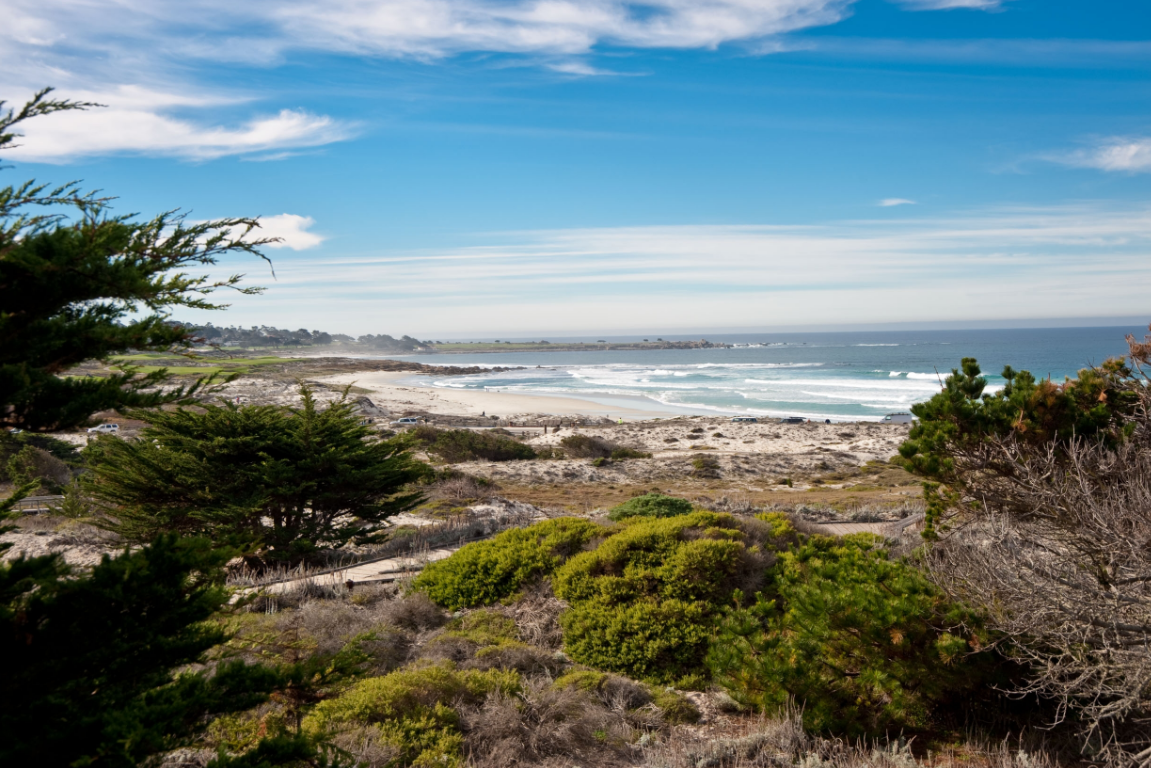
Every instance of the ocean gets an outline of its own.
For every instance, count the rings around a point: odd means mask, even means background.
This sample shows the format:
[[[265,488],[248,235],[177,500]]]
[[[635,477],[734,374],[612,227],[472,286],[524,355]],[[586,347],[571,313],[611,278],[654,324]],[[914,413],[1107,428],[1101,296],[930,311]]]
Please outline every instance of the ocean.
[[[522,366],[523,370],[431,379],[434,387],[576,397],[616,406],[695,414],[794,416],[824,420],[878,420],[888,413],[906,412],[911,405],[929,398],[940,389],[940,380],[965,357],[977,357],[992,391],[1003,387],[1001,372],[1005,365],[1056,381],[1126,351],[1125,333],[1142,337],[1147,329],[1138,327],[717,335],[703,334],[709,341],[736,344],[734,348],[633,351],[523,352],[411,356],[421,362],[441,365]]]

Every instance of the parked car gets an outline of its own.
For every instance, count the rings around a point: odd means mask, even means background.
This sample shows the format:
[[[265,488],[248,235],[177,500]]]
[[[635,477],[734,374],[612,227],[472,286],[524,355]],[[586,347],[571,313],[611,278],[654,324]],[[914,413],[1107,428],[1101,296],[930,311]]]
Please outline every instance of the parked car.
[[[800,424],[805,423],[805,419],[797,416],[791,417],[785,417],[780,420],[780,423],[785,424]]]
[[[118,433],[119,429],[120,429],[118,424],[110,423],[105,423],[89,429],[87,431],[90,435],[91,433],[104,434],[111,434]]]
[[[731,418],[731,422],[736,423],[758,423],[758,419],[756,417],[748,416],[737,416]]]
[[[893,413],[885,416],[882,423],[895,424],[907,424],[912,423],[915,419],[913,415],[909,413]]]
[[[393,424],[400,425],[416,425],[421,423],[421,419],[417,417],[404,417],[399,419],[392,422]]]

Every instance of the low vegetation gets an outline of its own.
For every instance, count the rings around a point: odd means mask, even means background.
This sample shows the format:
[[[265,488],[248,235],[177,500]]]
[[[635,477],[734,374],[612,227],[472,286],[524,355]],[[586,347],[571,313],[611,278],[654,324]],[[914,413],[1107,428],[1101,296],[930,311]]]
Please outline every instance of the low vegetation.
[[[640,458],[651,458],[652,454],[616,444],[597,436],[582,434],[573,434],[563,438],[559,444],[563,457],[577,459],[586,458],[603,462],[608,460],[617,461]]]
[[[445,430],[427,426],[420,426],[408,432],[414,443],[426,452],[447,463],[459,463],[473,461],[506,461],[535,459],[537,455],[533,448],[508,435],[486,430]]]
[[[765,711],[777,711],[791,700],[804,702],[804,726],[815,732],[876,736],[895,730],[910,732],[930,729],[934,713],[945,703],[954,705],[964,693],[982,685],[994,658],[984,651],[990,641],[979,616],[947,598],[913,564],[890,557],[879,539],[867,533],[838,539],[818,535],[781,554],[771,582],[747,605],[742,604],[726,615],[718,631],[707,663],[715,676],[740,702]]]
[[[693,511],[693,505],[685,499],[653,492],[635,497],[612,508],[609,513],[609,519],[616,521],[636,517],[661,518],[689,514]]]
[[[448,559],[429,564],[415,581],[414,587],[425,592],[438,604],[454,609],[494,604],[514,594],[532,580],[549,576],[566,560],[582,550],[589,542],[611,531],[591,521],[572,518],[562,518],[536,524],[530,527],[505,531],[490,540],[466,545]]]
[[[634,519],[594,550],[577,555],[557,571],[553,581],[556,594],[571,606],[561,617],[565,648],[573,659],[590,666],[664,684],[699,685],[714,619],[725,609],[737,589],[757,590],[774,558],[774,550],[784,546],[792,532],[785,528],[776,534],[770,524],[706,511],[666,519]]]

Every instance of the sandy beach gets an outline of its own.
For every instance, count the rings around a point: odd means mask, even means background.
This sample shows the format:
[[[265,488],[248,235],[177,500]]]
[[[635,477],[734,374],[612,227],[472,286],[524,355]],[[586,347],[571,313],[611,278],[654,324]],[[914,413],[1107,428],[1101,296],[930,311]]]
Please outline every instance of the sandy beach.
[[[593,416],[631,420],[670,417],[678,414],[653,402],[651,407],[639,402],[629,407],[625,404],[613,405],[577,398],[441,388],[413,384],[413,374],[390,372],[355,372],[314,379],[328,387],[341,387],[351,384],[370,393],[368,397],[381,407],[391,410],[394,415],[402,416],[405,408],[412,411],[446,415],[489,416],[495,415],[505,419],[542,414],[557,416]]]

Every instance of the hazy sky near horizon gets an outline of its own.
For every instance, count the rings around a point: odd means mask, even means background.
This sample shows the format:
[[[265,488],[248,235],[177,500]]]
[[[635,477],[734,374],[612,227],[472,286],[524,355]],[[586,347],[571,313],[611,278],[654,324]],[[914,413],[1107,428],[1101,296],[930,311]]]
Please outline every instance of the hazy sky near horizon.
[[[21,147],[4,153],[0,183],[78,180],[118,197],[117,210],[149,214],[180,207],[196,219],[258,214],[283,246],[269,251],[277,275],[252,258],[220,264],[268,290],[260,297],[236,297],[229,312],[194,317],[224,325],[270,325],[438,338],[521,334],[869,324],[1151,315],[1151,5],[1144,0],[677,0],[273,0],[248,4],[211,0],[0,0],[0,97],[15,105],[43,85],[108,107],[28,122]]]

